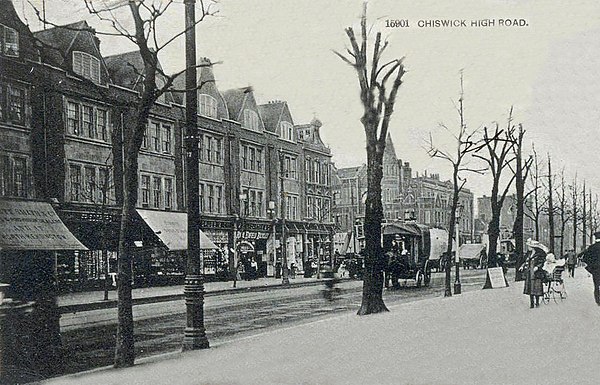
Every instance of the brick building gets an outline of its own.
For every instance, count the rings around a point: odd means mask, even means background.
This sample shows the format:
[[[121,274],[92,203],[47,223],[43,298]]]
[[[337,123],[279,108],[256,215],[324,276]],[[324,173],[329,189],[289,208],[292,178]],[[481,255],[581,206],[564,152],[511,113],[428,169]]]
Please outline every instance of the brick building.
[[[0,195],[52,201],[65,224],[89,250],[62,252],[57,255],[59,276],[63,285],[99,284],[107,273],[114,274],[122,196],[122,139],[132,127],[133,105],[138,99],[144,67],[138,52],[131,52],[105,57],[101,56],[101,41],[84,21],[32,33],[18,18],[9,0],[1,0],[12,11],[2,15],[0,26],[3,30],[0,102]],[[237,258],[257,260],[261,275],[272,275],[282,246],[287,248],[288,264],[295,263],[299,270],[310,259],[329,257],[333,228],[331,209],[331,153],[320,138],[321,122],[316,119],[306,125],[294,122],[290,108],[284,100],[258,104],[250,87],[220,91],[211,66],[199,69],[198,114],[197,125],[200,137],[200,200],[202,230],[219,248],[204,252],[204,270],[209,277],[226,274]],[[183,278],[186,250],[169,238],[167,225],[185,212],[185,151],[183,142],[184,108],[183,77],[179,77],[172,91],[165,93],[152,108],[139,158],[138,223],[138,250],[134,259],[135,283],[144,284],[161,280],[174,282]],[[283,216],[286,220],[286,241],[281,243]]]

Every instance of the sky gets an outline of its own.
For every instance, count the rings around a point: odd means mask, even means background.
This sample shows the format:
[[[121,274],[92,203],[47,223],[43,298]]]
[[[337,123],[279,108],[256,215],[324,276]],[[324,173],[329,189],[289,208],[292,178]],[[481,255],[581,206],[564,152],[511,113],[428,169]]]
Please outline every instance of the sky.
[[[558,1],[475,0],[447,1],[370,0],[368,7],[371,39],[380,30],[389,43],[384,59],[403,58],[407,72],[399,92],[390,129],[398,158],[411,163],[414,172],[440,173],[442,178],[450,178],[451,170],[447,162],[430,158],[425,150],[427,138],[431,132],[437,147],[450,150],[455,142],[450,132],[440,128],[441,122],[453,130],[458,129],[458,116],[455,105],[460,93],[460,71],[464,77],[464,100],[466,120],[470,129],[506,123],[509,109],[514,105],[514,122],[524,124],[528,148],[533,142],[540,157],[552,155],[554,171],[564,167],[568,180],[577,173],[579,180],[586,179],[595,191],[600,191],[600,180],[596,166],[600,144],[600,19],[600,2],[590,0]],[[352,26],[357,30],[363,0],[218,0],[216,16],[208,18],[197,27],[198,54],[219,63],[214,69],[218,88],[222,90],[252,85],[259,103],[275,100],[287,100],[295,124],[308,123],[315,117],[322,121],[322,138],[331,148],[337,168],[361,165],[366,159],[364,130],[359,120],[362,112],[357,78],[352,68],[335,56],[333,50],[344,52],[348,44],[344,28]],[[84,9],[80,0],[46,0],[47,18],[60,25],[85,19],[99,30],[108,30]],[[177,0],[159,27],[162,40],[183,29],[183,0]],[[184,39],[178,39],[159,57],[167,72],[175,72],[184,67]],[[136,48],[123,39],[100,36],[102,55],[131,51]],[[468,187],[477,195],[490,194],[490,176],[466,175]],[[33,31],[42,28],[26,0],[13,0],[17,9],[28,21]],[[467,26],[449,27],[422,26],[425,21],[458,20]],[[493,19],[493,27],[472,27],[471,21]],[[387,20],[407,20],[409,27],[386,27]],[[124,26],[131,25],[126,13],[119,16]],[[525,26],[508,26],[516,20]],[[41,0],[29,0],[34,4],[41,6]]]

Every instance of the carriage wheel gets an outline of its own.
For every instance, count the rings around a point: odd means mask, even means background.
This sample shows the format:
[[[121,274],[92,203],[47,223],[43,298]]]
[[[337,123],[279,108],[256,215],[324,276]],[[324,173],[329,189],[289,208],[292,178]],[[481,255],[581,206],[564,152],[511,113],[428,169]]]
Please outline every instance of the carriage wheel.
[[[549,304],[550,300],[550,294],[551,296],[550,289],[551,291],[550,283],[543,283],[543,295],[542,297],[543,301],[545,304]]]
[[[423,280],[423,275],[421,271],[419,270],[417,273],[415,278],[416,282],[416,287],[421,287]]]
[[[431,279],[431,270],[426,270],[424,276],[424,285],[427,287],[429,287]]]

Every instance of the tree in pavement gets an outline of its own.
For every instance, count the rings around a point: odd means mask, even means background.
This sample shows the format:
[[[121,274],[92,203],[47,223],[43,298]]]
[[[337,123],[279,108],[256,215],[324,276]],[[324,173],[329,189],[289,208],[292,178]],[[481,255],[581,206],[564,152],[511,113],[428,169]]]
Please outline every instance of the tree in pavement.
[[[368,51],[369,40],[367,24],[367,5],[365,1],[361,18],[359,37],[351,26],[345,29],[351,46],[344,54],[333,52],[356,71],[360,90],[360,98],[363,108],[361,120],[365,131],[367,155],[367,195],[365,205],[365,267],[362,302],[358,314],[363,315],[387,311],[382,297],[384,284],[383,273],[386,262],[381,249],[381,225],[383,217],[383,209],[381,197],[381,182],[383,174],[383,157],[388,129],[393,112],[397,93],[401,85],[405,71],[402,58],[396,58],[382,64],[382,56],[388,45],[388,41],[382,41],[381,32],[377,32],[374,40],[372,52]]]
[[[502,179],[503,172],[515,159],[513,149],[515,145],[514,139],[514,133],[517,128],[513,125],[512,116],[513,108],[511,107],[507,121],[507,125],[505,129],[501,129],[497,123],[491,131],[488,127],[484,127],[483,138],[483,144],[478,148],[486,154],[484,156],[479,152],[473,155],[486,162],[492,177],[492,185],[490,201],[491,203],[491,217],[488,227],[488,267],[494,267],[498,265],[497,256],[497,250],[498,240],[500,233],[500,220],[501,210],[507,194],[515,178],[514,172],[506,181]],[[501,191],[501,183],[504,183],[504,187]]]
[[[516,214],[513,226],[513,238],[515,242],[515,252],[516,256],[515,273],[515,281],[522,281],[522,271],[520,268],[523,264],[525,260],[524,249],[524,228],[525,202],[527,198],[525,194],[525,187],[529,172],[534,159],[531,156],[523,161],[523,140],[526,132],[520,123],[518,130],[513,133],[512,139],[514,143],[513,149],[515,156],[515,163],[514,168],[509,164],[515,176],[516,204]]]
[[[456,148],[452,151],[445,150],[438,146],[434,145],[432,135],[430,134],[427,150],[430,157],[442,159],[448,162],[452,165],[453,175],[453,191],[448,229],[448,238],[446,255],[450,256],[452,254],[453,238],[455,232],[456,220],[456,213],[459,202],[459,195],[463,188],[466,182],[466,178],[462,177],[462,173],[467,172],[472,172],[481,173],[486,170],[469,167],[467,163],[469,156],[473,153],[478,150],[478,140],[474,137],[479,133],[475,130],[468,130],[464,112],[464,98],[463,73],[461,69],[460,76],[460,84],[461,86],[460,97],[456,108],[459,116],[459,124],[458,133],[453,133]],[[449,264],[445,270],[445,297],[452,296],[451,285],[451,273]],[[450,132],[452,131],[445,124],[441,123],[441,127]]]
[[[139,96],[135,102],[122,104],[119,106],[126,115],[125,119],[131,123],[132,129],[122,127],[122,141],[114,145],[122,145],[123,158],[121,164],[123,175],[121,219],[118,253],[118,275],[117,281],[118,303],[118,323],[114,367],[133,366],[135,357],[132,306],[132,256],[134,249],[134,241],[135,211],[138,198],[138,159],[151,110],[157,100],[167,92],[174,92],[173,85],[176,79],[185,73],[187,68],[170,75],[164,72],[159,62],[159,57],[166,48],[186,33],[189,27],[184,28],[164,39],[159,31],[162,22],[169,22],[163,17],[176,2],[172,0],[161,1],[147,0],[108,0],[102,1],[84,0],[84,4],[90,14],[96,17],[100,23],[107,26],[107,30],[89,30],[95,34],[120,37],[134,44],[141,58],[143,68],[139,68],[132,64],[128,64],[140,79]],[[216,0],[198,0],[199,15],[194,26],[216,12],[212,9]],[[39,19],[46,25],[62,28],[43,17],[39,9],[35,9]],[[203,62],[196,67],[207,66],[212,64]]]

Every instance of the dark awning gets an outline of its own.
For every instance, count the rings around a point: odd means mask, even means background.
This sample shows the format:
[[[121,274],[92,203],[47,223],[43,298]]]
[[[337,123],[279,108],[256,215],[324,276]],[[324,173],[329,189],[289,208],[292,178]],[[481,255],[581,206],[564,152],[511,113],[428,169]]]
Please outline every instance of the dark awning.
[[[136,209],[139,215],[153,231],[165,246],[170,250],[187,250],[187,214],[180,212],[172,212]],[[200,230],[200,249],[204,250],[211,249],[218,249],[218,247]]]
[[[85,246],[71,233],[58,216],[54,209],[49,203],[33,201],[23,201],[0,199],[0,250],[88,250]]]

